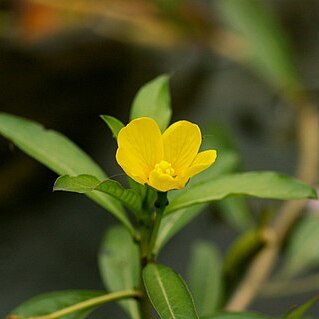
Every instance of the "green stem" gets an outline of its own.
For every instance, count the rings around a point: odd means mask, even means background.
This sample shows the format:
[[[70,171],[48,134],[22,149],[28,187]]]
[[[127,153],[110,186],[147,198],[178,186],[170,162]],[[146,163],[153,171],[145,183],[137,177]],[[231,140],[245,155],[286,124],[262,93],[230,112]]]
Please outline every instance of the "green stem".
[[[155,245],[163,213],[165,209],[168,204],[167,197],[167,193],[159,192],[157,194],[157,199],[155,203],[155,218],[152,222],[152,217],[150,214],[146,215],[146,219],[143,219],[141,224],[140,231],[140,243],[139,241],[140,251],[141,277],[142,279],[142,273],[144,268],[147,264],[153,260],[153,256],[152,252]],[[143,281],[141,279],[140,288],[144,296],[139,300],[140,314],[143,319],[153,319],[151,308],[151,306]]]
[[[62,309],[47,315],[27,317],[26,319],[55,319],[64,316],[68,315],[77,311],[102,304],[119,299],[130,298],[138,298],[142,297],[141,291],[135,290],[127,290],[123,291],[117,292],[107,294],[94,298],[84,301]],[[18,316],[12,315],[7,318],[12,319],[21,319],[25,317]]]
[[[150,261],[154,258],[153,253],[154,246],[155,246],[158,233],[163,215],[164,212],[167,205],[168,205],[167,192],[158,192],[157,197],[155,204],[156,213],[152,231],[149,244],[148,246],[148,250],[147,259]]]

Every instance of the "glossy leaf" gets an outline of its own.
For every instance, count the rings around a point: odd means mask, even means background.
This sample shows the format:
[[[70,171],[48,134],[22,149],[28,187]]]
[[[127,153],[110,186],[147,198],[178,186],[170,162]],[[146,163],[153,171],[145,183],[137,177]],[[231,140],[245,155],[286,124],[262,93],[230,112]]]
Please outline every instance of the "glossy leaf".
[[[166,211],[166,215],[175,211],[192,205],[209,202],[222,199],[232,195],[242,195],[262,198],[277,199],[293,199],[316,198],[316,193],[313,188],[294,178],[282,174],[271,172],[250,172],[246,173],[240,173],[228,175],[194,185],[188,188],[188,191],[176,196],[171,202]]]
[[[286,37],[268,4],[262,1],[256,0],[218,0],[218,6],[220,15],[238,35],[245,45],[245,51],[244,53],[246,61],[251,66],[271,83],[281,89],[291,92],[298,90],[300,86],[300,82],[297,74],[292,56],[292,51]]]
[[[29,317],[46,315],[51,313],[73,305],[105,294],[105,292],[97,292],[82,290],[77,290],[73,291],[72,290],[68,291],[62,291],[47,293],[33,298],[25,302],[10,313],[13,315],[24,317]],[[73,313],[59,318],[63,319],[83,319],[87,317],[97,306],[77,311]]]
[[[100,248],[98,259],[100,272],[103,282],[107,289],[113,292],[128,289],[136,288],[139,284],[140,269],[139,266],[139,255],[138,248],[127,231],[122,226],[115,226],[107,231]],[[137,302],[133,300],[128,301],[121,301],[120,304],[130,315],[134,319],[140,319],[140,317]]]
[[[152,264],[148,264],[143,271],[143,278],[147,293],[153,305],[161,319],[174,319],[178,318],[182,319],[198,319],[193,300],[187,287],[183,279],[170,268],[164,265]]]
[[[234,313],[228,312],[222,312],[224,313],[220,313],[210,316],[205,316],[200,318],[203,319],[270,319],[274,317],[272,317],[262,314],[251,312],[232,312]]]
[[[121,121],[114,117],[107,115],[102,115],[100,116],[107,125],[111,131],[113,135],[114,138],[117,138],[119,132],[124,126],[124,125]]]
[[[71,141],[61,134],[51,130],[46,130],[40,125],[32,121],[4,113],[0,113],[0,134],[12,141],[17,146],[26,153],[60,175],[69,175],[90,174],[102,180],[106,178],[106,176],[102,169],[83,151]],[[108,195],[96,192],[93,192],[87,195],[95,201],[108,210],[132,231],[132,226],[127,218],[124,210],[118,201]]]
[[[54,185],[54,190],[67,191],[81,193],[89,193],[93,191],[99,191],[107,194],[115,198],[121,202],[127,207],[133,211],[138,212],[141,210],[142,202],[141,198],[134,190],[128,189],[123,188],[121,184],[116,181],[110,179],[100,182],[96,177],[89,175],[81,175],[73,177],[66,175],[58,178]]]
[[[201,241],[195,243],[192,248],[190,260],[190,264],[188,273],[189,285],[193,295],[196,307],[200,316],[210,315],[215,313],[222,299],[223,291],[221,261],[219,253],[215,246],[208,242]]]
[[[145,84],[138,92],[133,102],[130,116],[130,120],[141,117],[149,117],[154,118],[163,132],[169,124],[171,117],[172,112],[171,107],[171,101],[169,87],[169,75],[162,75]]]
[[[281,271],[282,276],[287,277],[291,277],[308,270],[319,265],[319,253],[318,249],[319,245],[319,217],[315,215],[311,215],[309,216],[305,216],[299,223],[293,231],[288,242],[285,259],[284,260],[284,265]]]

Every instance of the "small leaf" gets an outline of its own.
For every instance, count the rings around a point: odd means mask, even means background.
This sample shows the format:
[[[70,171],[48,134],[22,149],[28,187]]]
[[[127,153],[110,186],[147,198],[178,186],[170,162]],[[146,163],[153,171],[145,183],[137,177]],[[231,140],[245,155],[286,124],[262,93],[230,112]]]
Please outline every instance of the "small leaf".
[[[206,316],[200,318],[202,319],[270,319],[275,318],[266,315],[252,312],[223,312],[210,316]]]
[[[317,301],[318,303],[318,296],[316,296],[305,303],[301,306],[291,312],[284,317],[283,319],[301,319],[304,317],[302,317]]]
[[[200,241],[194,244],[192,248],[190,260],[191,261],[188,272],[189,276],[189,283],[194,299],[196,307],[200,316],[210,315],[216,312],[222,299],[223,291],[221,261],[219,253],[215,246],[208,242]]]
[[[101,168],[83,151],[71,141],[59,133],[51,130],[46,130],[40,125],[32,121],[4,113],[0,113],[0,134],[12,141],[17,146],[26,153],[60,175],[69,175],[90,174],[102,180],[107,177]],[[86,195],[111,212],[115,216],[133,232],[132,226],[127,217],[123,208],[118,201],[108,195],[96,192],[93,192]]]
[[[58,178],[55,183],[54,190],[67,191],[81,193],[88,193],[94,191],[99,191],[107,194],[117,199],[130,209],[135,212],[140,212],[142,205],[142,200],[140,196],[134,191],[130,189],[123,188],[121,184],[116,181],[110,179],[100,182],[96,177],[89,175],[81,175],[72,177],[67,175]]]
[[[123,204],[133,211],[139,213],[142,207],[142,200],[141,198],[134,190],[130,189],[125,189],[119,182],[109,179],[107,180],[102,182],[95,187],[95,190],[101,191],[114,197],[121,201]]]
[[[108,126],[112,132],[114,138],[117,138],[119,132],[124,126],[124,125],[121,121],[114,117],[107,115],[102,115],[100,116],[103,120]]]
[[[140,275],[139,256],[138,248],[127,231],[122,226],[114,226],[106,232],[100,248],[98,258],[100,272],[104,285],[112,292],[138,287]],[[120,305],[130,314],[132,319],[140,319],[140,317],[137,302],[133,300],[128,301],[121,301]]]
[[[60,176],[55,182],[53,189],[55,191],[66,191],[80,193],[85,193],[92,192],[95,188],[100,182],[97,178],[91,175],[84,174],[72,177],[68,175]]]
[[[220,0],[217,5],[220,10],[220,15],[242,39],[246,48],[244,60],[249,64],[267,80],[278,88],[292,92],[300,89],[300,81],[296,70],[291,48],[283,31],[274,14],[267,3],[257,0]]]
[[[166,210],[166,215],[182,208],[197,204],[209,202],[222,199],[232,195],[242,195],[262,198],[277,199],[293,199],[316,198],[316,193],[314,189],[300,181],[294,178],[282,174],[271,172],[250,172],[246,173],[240,173],[228,175],[194,185],[188,188],[187,192],[177,195],[170,203]]]
[[[287,277],[291,277],[295,276],[300,273],[308,270],[319,265],[319,253],[318,249],[319,245],[319,217],[315,215],[310,215],[304,217],[297,225],[293,231],[288,242],[286,253],[284,261],[284,266],[280,272],[282,276]]]
[[[51,313],[73,305],[105,294],[105,292],[97,292],[82,290],[73,291],[62,291],[47,293],[33,298],[25,302],[11,312],[12,316],[30,317],[46,315]],[[63,319],[83,319],[87,317],[97,306],[77,311],[73,313],[59,318]]]
[[[143,271],[143,278],[147,293],[153,305],[161,319],[174,319],[178,318],[197,319],[198,318],[192,298],[188,289],[183,279],[170,268],[164,265],[152,264],[148,264]]]
[[[162,247],[179,231],[186,225],[202,212],[209,205],[201,204],[200,205],[196,205],[186,208],[179,210],[173,214],[165,215],[162,220],[153,253],[157,255]]]
[[[161,130],[164,131],[169,124],[172,112],[170,103],[169,80],[169,75],[162,75],[144,85],[138,92],[135,98],[131,109],[130,120],[141,117],[150,117],[154,119],[158,124]]]

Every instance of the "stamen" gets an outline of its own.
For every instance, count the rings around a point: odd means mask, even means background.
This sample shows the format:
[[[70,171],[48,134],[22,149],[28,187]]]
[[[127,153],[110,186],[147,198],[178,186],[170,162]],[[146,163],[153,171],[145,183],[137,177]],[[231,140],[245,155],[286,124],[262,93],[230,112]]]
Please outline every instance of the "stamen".
[[[159,173],[162,174],[171,175],[169,176],[174,176],[175,172],[176,171],[172,168],[171,163],[170,163],[166,161],[162,160],[161,162],[156,164],[155,166],[155,170]]]

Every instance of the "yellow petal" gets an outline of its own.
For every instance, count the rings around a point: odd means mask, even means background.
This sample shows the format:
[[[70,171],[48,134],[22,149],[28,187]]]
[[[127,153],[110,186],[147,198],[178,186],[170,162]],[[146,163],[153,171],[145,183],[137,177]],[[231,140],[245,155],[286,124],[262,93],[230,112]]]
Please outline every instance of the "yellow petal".
[[[190,167],[186,169],[185,173],[183,174],[187,177],[191,177],[201,172],[206,169],[214,163],[217,156],[217,152],[214,150],[208,150],[198,153]]]
[[[197,125],[187,121],[178,121],[167,128],[163,134],[164,152],[164,158],[167,162],[171,163],[177,174],[178,175],[191,165],[197,154],[201,143],[201,133],[199,128]]]
[[[139,183],[146,183],[150,173],[154,168],[155,164],[161,161],[163,157],[163,145],[160,130],[157,123],[152,118],[143,117],[131,121],[128,125],[121,129],[118,135],[118,149],[116,155],[116,160],[128,176],[129,176]]]
[[[167,174],[162,174],[158,172],[155,170],[153,170],[150,175],[148,184],[154,188],[160,191],[164,192],[175,189],[180,189],[184,188],[186,183],[189,179],[185,179],[175,178]]]

